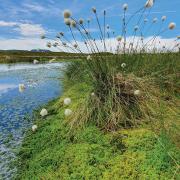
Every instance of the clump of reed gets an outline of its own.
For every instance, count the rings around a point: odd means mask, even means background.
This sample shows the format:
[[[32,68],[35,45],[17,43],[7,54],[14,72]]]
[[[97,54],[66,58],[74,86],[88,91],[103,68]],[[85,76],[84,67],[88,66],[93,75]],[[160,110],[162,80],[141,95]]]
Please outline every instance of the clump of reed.
[[[151,22],[148,23],[148,19],[150,15],[150,10],[153,8],[154,2],[153,0],[148,0],[143,6],[129,17],[127,14],[128,8],[128,4],[124,4],[122,7],[122,31],[115,33],[107,23],[107,11],[103,10],[103,18],[100,20],[98,10],[94,7],[92,8],[92,12],[99,31],[99,35],[94,35],[91,31],[91,20],[89,19],[86,21],[81,18],[79,20],[74,18],[70,10],[65,10],[63,14],[64,18],[64,22],[68,29],[72,37],[67,36],[64,32],[60,32],[57,34],[55,39],[50,39],[46,46],[50,48],[53,47],[57,48],[61,51],[63,51],[76,53],[81,56],[82,61],[80,61],[78,65],[74,63],[70,64],[67,73],[70,78],[77,74],[83,75],[87,73],[93,85],[93,91],[89,98],[89,100],[83,104],[82,111],[77,113],[74,120],[72,121],[72,125],[76,125],[83,124],[88,121],[92,121],[102,128],[109,130],[114,130],[120,127],[131,127],[142,123],[143,119],[149,120],[149,116],[154,116],[153,106],[157,107],[158,95],[159,95],[154,78],[157,68],[155,64],[153,56],[160,57],[164,54],[170,54],[179,50],[179,35],[175,40],[174,38],[173,46],[169,47],[159,41],[158,38],[164,33],[169,30],[173,30],[176,26],[175,22],[171,22],[165,27],[166,16],[162,16],[160,28],[158,30],[154,35],[149,38],[145,38],[147,33],[146,26],[149,29],[153,28],[157,23],[158,19],[154,18]],[[144,73],[142,64],[145,67],[147,61],[149,66]],[[133,22],[134,24],[134,28],[128,29],[128,25]],[[153,64],[152,68],[148,73],[148,69]],[[132,34],[131,38],[128,38],[130,32]],[[42,35],[42,39],[48,38]],[[134,17],[138,17],[138,18],[133,21]],[[150,76],[146,77],[149,72]],[[150,60],[154,63],[149,63]],[[144,58],[147,60],[143,62]],[[86,72],[84,74],[80,71]],[[78,76],[80,80],[82,78]]]

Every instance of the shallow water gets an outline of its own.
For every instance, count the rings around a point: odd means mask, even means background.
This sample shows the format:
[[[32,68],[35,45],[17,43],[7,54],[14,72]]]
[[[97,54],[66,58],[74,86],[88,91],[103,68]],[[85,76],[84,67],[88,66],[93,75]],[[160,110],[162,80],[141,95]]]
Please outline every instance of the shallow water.
[[[50,64],[40,64],[36,65],[28,64],[14,64],[8,65],[4,64],[0,64],[0,179],[11,179],[16,172],[16,167],[14,167],[13,163],[16,157],[16,153],[20,147],[23,139],[24,133],[33,125],[32,111],[43,105],[62,94],[62,86],[61,82],[59,78],[63,77],[63,73],[62,69],[65,67],[65,63],[54,63]],[[24,92],[19,92],[18,84],[24,84],[26,88],[25,88]]]

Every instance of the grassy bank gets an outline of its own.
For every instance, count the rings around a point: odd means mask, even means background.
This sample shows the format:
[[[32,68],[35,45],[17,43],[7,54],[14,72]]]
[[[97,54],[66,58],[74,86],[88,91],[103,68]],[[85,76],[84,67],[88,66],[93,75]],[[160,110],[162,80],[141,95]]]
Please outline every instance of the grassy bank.
[[[178,122],[178,107],[176,107],[178,100],[177,89],[176,85],[178,80],[175,75],[178,69],[176,65],[178,58],[173,61],[175,62],[159,61],[154,60],[144,62],[144,66],[137,60],[132,62],[132,66],[127,66],[126,73],[131,74],[133,72],[139,77],[143,78],[154,75],[156,87],[162,109],[153,109],[156,120],[155,124],[143,123],[135,127],[127,128],[122,128],[118,130],[109,132],[98,126],[95,119],[88,120],[83,126],[72,127],[74,121],[84,119],[83,115],[84,107],[88,109],[87,103],[91,98],[91,92],[95,90],[87,70],[81,62],[72,64],[67,71],[68,80],[64,82],[65,87],[64,94],[61,98],[50,103],[47,107],[49,114],[45,119],[42,119],[37,111],[35,124],[39,126],[36,132],[28,132],[24,141],[19,155],[18,174],[17,179],[109,179],[169,179],[178,179],[178,171],[179,165],[178,161],[180,158],[178,147],[177,131],[175,126],[172,130],[171,122],[168,121],[164,123],[169,126],[165,129],[162,122],[171,116],[170,120]],[[67,107],[63,104],[63,99],[69,96],[72,100],[72,104]],[[64,114],[65,108],[69,108],[73,110],[73,115],[67,118]],[[171,82],[170,85],[165,83],[164,78],[166,78],[166,82]],[[171,71],[170,63],[175,68]],[[141,71],[136,72],[141,64]],[[167,76],[159,76],[163,72]],[[160,110],[163,110],[163,117]],[[169,106],[172,111],[169,111]],[[155,114],[156,110],[159,113]]]

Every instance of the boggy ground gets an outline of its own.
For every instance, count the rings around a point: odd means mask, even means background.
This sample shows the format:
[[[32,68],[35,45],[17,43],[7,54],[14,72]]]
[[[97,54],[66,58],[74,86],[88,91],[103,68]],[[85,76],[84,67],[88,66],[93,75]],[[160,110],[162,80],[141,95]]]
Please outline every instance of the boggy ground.
[[[73,74],[73,78],[69,78],[76,65],[74,63],[67,71],[67,76],[64,83],[64,93],[62,97],[49,103],[47,107],[49,114],[44,120],[39,115],[39,110],[36,114],[35,123],[39,127],[35,133],[28,131],[19,154],[18,167],[18,173],[16,179],[95,179],[158,179],[179,179],[178,175],[179,169],[178,161],[180,158],[178,138],[178,105],[179,101],[178,78],[177,79],[179,64],[178,62],[179,56],[175,55],[174,62],[170,61],[158,61],[154,58],[142,64],[137,60],[132,62],[132,66],[130,66],[130,60],[126,62],[127,66],[126,73],[132,73],[139,77],[152,76],[156,85],[157,91],[161,93],[159,99],[162,109],[153,109],[157,114],[155,123],[143,123],[133,127],[127,128],[121,128],[114,131],[106,131],[105,129],[98,127],[94,120],[86,122],[82,127],[72,127],[74,119],[77,121],[78,114],[81,114],[82,107],[86,107],[87,99],[91,98],[91,94],[94,89],[93,88],[87,72],[83,72],[78,69],[78,73]],[[73,110],[73,115],[65,118],[64,111],[67,107]],[[63,105],[63,99],[70,96],[72,103],[68,106]],[[84,73],[83,79],[79,74]],[[160,110],[172,109],[165,112]],[[140,66],[141,72],[138,71]]]

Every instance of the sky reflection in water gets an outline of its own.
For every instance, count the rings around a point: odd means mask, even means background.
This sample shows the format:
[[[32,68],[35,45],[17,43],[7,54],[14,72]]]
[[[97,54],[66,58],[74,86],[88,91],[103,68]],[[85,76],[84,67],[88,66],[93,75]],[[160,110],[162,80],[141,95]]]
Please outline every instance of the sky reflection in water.
[[[40,64],[36,65],[26,64],[0,65],[0,179],[11,179],[16,171],[16,167],[10,168],[9,164],[13,162],[15,155],[14,151],[16,151],[20,147],[23,137],[24,133],[27,129],[31,128],[32,123],[32,119],[28,117],[30,116],[35,109],[60,95],[62,91],[62,87],[61,82],[59,78],[63,76],[63,71],[61,70],[65,67],[65,63],[53,63],[51,64]],[[24,92],[20,94],[18,86],[20,83],[25,84],[26,88]]]

